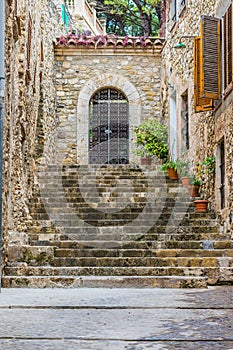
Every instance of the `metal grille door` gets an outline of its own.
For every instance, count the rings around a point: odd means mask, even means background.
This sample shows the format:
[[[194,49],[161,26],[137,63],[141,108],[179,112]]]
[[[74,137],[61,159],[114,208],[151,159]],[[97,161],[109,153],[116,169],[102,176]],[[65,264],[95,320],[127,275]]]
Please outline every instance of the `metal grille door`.
[[[127,164],[129,156],[129,129],[128,106],[128,101],[122,93],[113,89],[107,88],[97,92],[92,98],[90,102],[90,120],[89,151],[89,162],[92,164]]]

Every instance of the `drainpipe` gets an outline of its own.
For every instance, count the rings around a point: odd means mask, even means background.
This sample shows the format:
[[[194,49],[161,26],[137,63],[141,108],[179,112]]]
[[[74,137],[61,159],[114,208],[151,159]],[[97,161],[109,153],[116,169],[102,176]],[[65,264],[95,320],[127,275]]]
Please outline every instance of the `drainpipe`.
[[[5,35],[5,0],[1,0],[3,1],[0,1],[0,293],[1,291],[1,287],[2,265],[2,159],[3,137],[3,131],[4,111],[4,82],[5,78],[4,69],[4,55],[5,49],[4,51]]]

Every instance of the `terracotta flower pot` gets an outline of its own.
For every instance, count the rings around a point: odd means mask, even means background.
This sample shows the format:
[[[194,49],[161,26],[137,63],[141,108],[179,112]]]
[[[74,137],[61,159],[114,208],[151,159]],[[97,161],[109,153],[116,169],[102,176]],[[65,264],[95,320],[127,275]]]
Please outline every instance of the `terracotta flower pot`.
[[[200,187],[201,186],[190,186],[189,188],[190,192],[190,196],[193,197],[199,197],[200,195],[199,191]]]
[[[169,179],[173,180],[177,180],[178,178],[178,174],[176,170],[172,168],[168,168],[168,175]]]
[[[141,157],[141,165],[151,165],[152,159],[149,157]]]
[[[208,208],[208,204],[209,202],[210,201],[206,200],[199,199],[194,201],[195,207],[196,212],[204,213],[207,212]]]
[[[186,187],[189,187],[190,185],[189,181],[189,177],[185,176],[184,175],[181,179],[182,185]]]

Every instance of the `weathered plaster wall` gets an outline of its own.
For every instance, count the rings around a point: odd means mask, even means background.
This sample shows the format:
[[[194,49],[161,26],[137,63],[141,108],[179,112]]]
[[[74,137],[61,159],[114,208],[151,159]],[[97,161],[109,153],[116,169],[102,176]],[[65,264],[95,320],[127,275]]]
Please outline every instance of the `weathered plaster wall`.
[[[90,99],[93,93],[101,88],[108,87],[112,87],[118,89],[124,93],[128,99],[129,103],[130,131],[130,139],[133,139],[133,135],[132,128],[142,120],[151,117],[156,117],[162,120],[161,111],[160,96],[161,70],[160,45],[157,49],[127,48],[116,48],[115,50],[110,47],[93,49],[95,48],[65,47],[56,46],[56,78],[57,100],[57,117],[58,121],[57,134],[57,147],[60,161],[64,163],[87,163],[88,159],[88,122],[89,116],[88,112]],[[130,158],[133,159],[132,152]]]

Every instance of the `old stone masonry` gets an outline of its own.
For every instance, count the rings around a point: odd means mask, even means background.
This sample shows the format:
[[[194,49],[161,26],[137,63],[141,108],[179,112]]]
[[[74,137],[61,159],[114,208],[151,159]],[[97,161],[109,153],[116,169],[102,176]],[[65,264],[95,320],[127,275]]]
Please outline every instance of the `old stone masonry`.
[[[232,98],[232,60],[224,61],[216,73],[217,81],[208,83],[207,64],[200,59],[209,48],[201,45],[206,42],[206,25],[212,34],[211,39],[216,33],[215,48],[230,51],[230,44],[220,37],[219,23],[226,23],[222,30],[232,34],[232,1],[162,1],[163,20],[160,37],[119,37],[105,33],[105,28],[98,19],[94,8],[86,1],[74,2],[45,0],[7,0],[5,11],[5,71],[3,183],[3,250],[2,285],[8,287],[205,287],[209,284],[233,283],[232,212],[233,187],[232,178],[233,149]],[[171,179],[161,167],[162,160],[153,156],[152,165],[142,165],[140,157],[135,150],[136,141],[135,127],[146,120],[155,120],[168,128],[169,157],[180,169],[180,177]],[[201,183],[201,195],[192,191],[191,182],[186,186],[180,181],[183,174]],[[208,208],[197,212],[195,205],[200,198],[208,201]],[[201,78],[201,63],[206,75]],[[206,93],[206,86],[214,89]],[[207,86],[201,85],[203,78]]]

